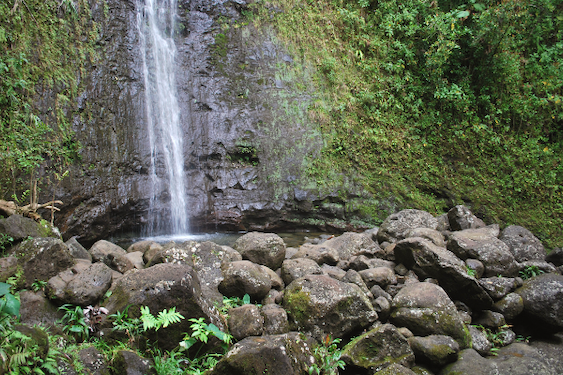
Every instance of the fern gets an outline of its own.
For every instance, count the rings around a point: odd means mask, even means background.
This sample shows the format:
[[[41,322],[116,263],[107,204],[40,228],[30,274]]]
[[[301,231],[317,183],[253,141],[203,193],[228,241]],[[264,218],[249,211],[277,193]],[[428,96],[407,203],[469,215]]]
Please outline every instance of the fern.
[[[175,307],[172,307],[169,312],[165,309],[159,313],[158,317],[158,321],[161,322],[162,326],[165,328],[169,325],[171,324],[178,323],[184,318],[181,314],[175,311]]]
[[[142,307],[141,308],[141,315],[140,319],[143,325],[143,331],[147,331],[147,330],[155,328],[155,330],[159,330],[157,329],[160,328],[158,320],[150,313],[150,310],[148,306],[144,306]]]

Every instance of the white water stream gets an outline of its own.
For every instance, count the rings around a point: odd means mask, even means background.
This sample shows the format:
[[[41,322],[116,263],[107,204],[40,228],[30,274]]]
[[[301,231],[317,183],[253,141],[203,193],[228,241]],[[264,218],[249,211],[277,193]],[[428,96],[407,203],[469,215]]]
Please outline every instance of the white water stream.
[[[176,48],[173,40],[177,5],[176,0],[136,0],[137,14],[137,26],[140,39],[145,91],[146,119],[150,145],[151,159],[150,172],[152,192],[150,202],[148,224],[146,229],[147,235],[164,234],[182,234],[188,232],[188,220],[183,153],[183,136],[180,121],[175,74],[175,62]],[[165,200],[168,207],[161,207],[159,195],[163,193],[170,196]]]

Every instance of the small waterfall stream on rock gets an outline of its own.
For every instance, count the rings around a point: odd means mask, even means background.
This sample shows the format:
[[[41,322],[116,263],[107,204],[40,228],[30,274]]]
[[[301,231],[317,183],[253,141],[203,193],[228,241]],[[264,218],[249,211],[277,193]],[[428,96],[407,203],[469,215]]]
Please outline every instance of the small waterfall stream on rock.
[[[145,229],[146,235],[151,236],[158,234],[184,234],[188,232],[188,221],[183,152],[183,137],[177,95],[176,81],[174,72],[176,48],[173,40],[177,5],[176,0],[136,0],[137,24],[139,34],[145,89],[145,104],[147,127],[150,144],[151,162],[150,169],[151,193],[147,225]],[[159,199],[161,194],[168,194],[166,207],[162,207]]]

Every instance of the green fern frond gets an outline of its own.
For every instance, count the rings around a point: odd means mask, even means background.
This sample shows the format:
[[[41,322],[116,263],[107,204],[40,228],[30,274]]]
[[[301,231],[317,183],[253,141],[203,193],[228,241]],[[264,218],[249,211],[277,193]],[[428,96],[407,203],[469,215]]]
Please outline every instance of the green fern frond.
[[[169,312],[165,309],[159,313],[158,319],[161,324],[164,328],[171,324],[178,323],[184,318],[181,314],[175,311],[175,307],[172,307]]]

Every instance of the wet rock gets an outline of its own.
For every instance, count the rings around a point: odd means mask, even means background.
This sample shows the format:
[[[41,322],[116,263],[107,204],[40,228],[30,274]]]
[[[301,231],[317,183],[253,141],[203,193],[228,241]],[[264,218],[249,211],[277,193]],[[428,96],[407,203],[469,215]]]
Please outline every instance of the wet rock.
[[[415,336],[408,339],[409,344],[416,357],[417,362],[435,367],[442,367],[457,360],[457,355],[460,350],[459,345],[453,338],[443,335],[428,335],[430,336],[423,337]]]
[[[416,375],[416,373],[410,369],[404,366],[397,364],[393,364],[380,371],[375,372],[374,375]]]
[[[183,338],[184,332],[190,332],[190,318],[206,318],[207,323],[212,323],[225,332],[225,326],[217,310],[210,301],[203,297],[202,289],[195,270],[191,266],[163,263],[141,270],[127,273],[113,284],[111,289],[112,293],[103,306],[109,310],[109,315],[122,311],[129,305],[128,316],[138,316],[141,305],[149,307],[151,313],[156,314],[164,309],[174,308],[186,318],[170,327],[159,329],[158,336],[152,332],[146,332],[148,338],[158,342],[159,347],[170,350],[176,346]],[[110,326],[107,320],[106,325]]]
[[[397,243],[395,247],[395,255],[398,262],[402,263],[408,268],[413,269],[420,278],[431,277],[437,279],[440,284],[454,299],[458,299],[464,302],[471,307],[477,309],[489,308],[493,302],[491,298],[479,284],[476,279],[468,275],[464,262],[462,261],[451,252],[444,248],[439,247],[424,239],[415,237],[406,239]]]
[[[69,249],[60,239],[52,238],[34,238],[20,243],[15,249],[15,254],[18,259],[18,265],[22,267],[24,272],[21,282],[23,287],[29,289],[35,280],[39,280],[46,281],[60,272],[73,266],[76,262]]]
[[[153,245],[158,244],[157,242],[150,240],[142,240],[144,241],[139,241],[132,244],[126,249],[127,253],[132,252],[136,252],[138,251],[144,254],[144,253],[150,249]]]
[[[233,308],[229,310],[229,317],[228,321],[229,329],[234,338],[238,341],[249,336],[261,336],[264,330],[264,318],[256,305],[248,304],[239,307]]]
[[[305,331],[309,331],[320,340],[328,334],[339,337],[351,332],[368,326],[377,319],[377,314],[366,296],[357,285],[339,281],[324,275],[309,275],[294,281],[286,287],[282,305],[288,312],[288,317],[293,328]]]
[[[543,245],[540,240],[536,237],[528,230],[520,226],[512,225],[503,230],[499,237],[500,240],[507,244],[512,254],[517,262],[521,262],[533,260],[537,260],[544,261],[546,256],[546,252]]]
[[[298,258],[296,259],[291,259],[283,261],[281,269],[281,276],[286,285],[297,279],[307,275],[319,275],[323,273],[321,268],[313,259],[305,258]]]
[[[193,248],[200,245],[194,241],[189,241],[179,244],[172,241],[167,243],[152,256],[149,263],[148,262],[147,267],[151,267],[157,264],[165,263],[193,265]]]
[[[456,307],[442,288],[434,284],[422,282],[413,284],[406,285],[393,299],[390,319],[393,324],[400,327],[406,327],[417,336],[423,336],[435,334],[450,336],[456,340],[462,348],[470,347],[471,341],[469,331],[458,315]]]
[[[269,335],[274,335],[288,333],[289,331],[289,325],[287,313],[282,307],[276,304],[270,304],[262,306],[261,313],[264,318],[264,334]]]
[[[125,375],[151,375],[156,374],[152,360],[141,357],[135,352],[127,350],[118,350],[112,361],[111,366],[114,373]]]
[[[286,247],[283,239],[276,234],[270,233],[251,232],[244,235],[237,239],[234,245],[234,249],[241,253],[243,259],[249,260],[255,263],[269,267],[271,269],[275,270],[280,267],[285,257]]]
[[[238,297],[242,298],[245,294],[249,294],[252,299],[258,301],[262,300],[268,293],[271,288],[272,282],[270,276],[264,272],[261,266],[246,260],[242,260],[229,263],[223,266],[222,270],[224,278],[219,285],[219,291],[224,295],[230,297]]]
[[[163,249],[163,246],[160,244],[155,242],[151,242],[146,249],[142,250],[143,252],[143,259],[145,263],[146,264],[150,264],[152,260],[152,259],[157,253]],[[142,245],[140,249],[143,249]]]
[[[466,207],[462,205],[458,205],[449,210],[447,214],[449,225],[452,231],[458,231],[468,229],[475,229],[485,227],[486,225],[483,221],[472,214],[470,210]]]
[[[522,297],[524,306],[524,313],[536,318],[549,325],[552,325],[560,328],[563,327],[563,276],[558,274],[545,274],[531,278],[525,281],[523,286],[515,291]]]
[[[496,357],[492,359],[496,367],[497,374],[518,375],[527,375],[531,374],[538,375],[551,375],[556,374],[562,369],[551,368],[544,360],[537,350],[527,344],[519,343],[514,343],[499,349],[496,353]]]
[[[553,334],[546,337],[533,340],[529,345],[536,351],[546,365],[555,370],[554,373],[557,373],[557,369],[563,369],[563,352],[561,349],[563,346],[563,333],[556,333],[558,334]]]
[[[123,255],[126,255],[127,253],[124,249],[108,241],[104,240],[100,240],[95,243],[92,246],[89,251],[92,257],[92,262],[102,262],[111,267],[113,260]]]
[[[143,253],[139,251],[129,252],[125,255],[123,255],[115,259],[113,263],[115,265],[115,269],[120,273],[124,273],[132,269],[143,269],[145,265],[143,258]]]
[[[294,375],[309,374],[309,368],[314,362],[314,358],[311,350],[302,336],[294,331],[283,335],[266,335],[259,337],[248,337],[235,344],[230,350],[217,364],[212,371],[208,375],[242,374],[260,374],[283,375]]]
[[[424,211],[412,209],[407,209],[388,216],[381,225],[377,234],[377,241],[380,243],[387,241],[391,243],[397,242],[406,238],[410,230],[417,228],[423,228],[436,229],[438,225],[437,220],[430,214]]]
[[[406,367],[410,367],[414,366],[415,356],[406,338],[398,332],[397,328],[390,324],[384,324],[370,330],[354,339],[343,348],[341,357],[347,364],[352,366],[370,370],[370,372],[376,372],[385,368],[393,364],[399,364]]]

